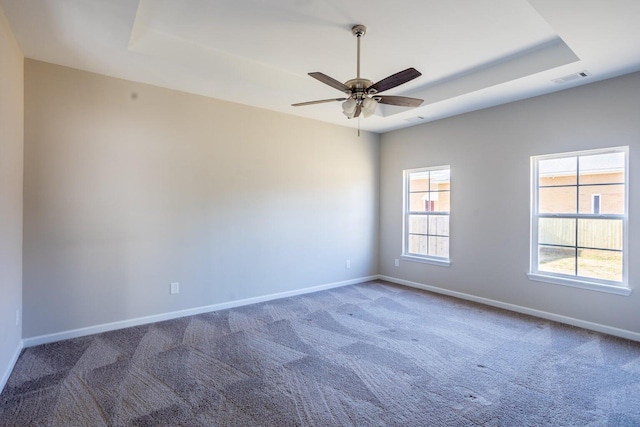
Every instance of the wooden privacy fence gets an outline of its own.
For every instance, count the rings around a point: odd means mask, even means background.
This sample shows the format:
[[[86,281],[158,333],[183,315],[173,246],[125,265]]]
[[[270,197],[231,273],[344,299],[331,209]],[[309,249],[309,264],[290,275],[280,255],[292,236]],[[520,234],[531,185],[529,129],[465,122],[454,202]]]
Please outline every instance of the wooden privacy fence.
[[[577,228],[577,246],[584,247],[606,249],[622,250],[623,246],[623,224],[622,220],[612,219],[578,219]],[[539,244],[548,244],[574,246],[576,245],[576,219],[558,218],[540,218],[539,235]]]

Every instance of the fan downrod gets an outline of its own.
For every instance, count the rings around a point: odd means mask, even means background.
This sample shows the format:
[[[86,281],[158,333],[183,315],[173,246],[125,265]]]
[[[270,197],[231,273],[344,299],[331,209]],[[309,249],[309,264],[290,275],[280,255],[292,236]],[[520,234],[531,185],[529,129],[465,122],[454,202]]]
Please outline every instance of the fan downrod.
[[[357,41],[357,70],[356,79],[360,80],[360,43],[361,39],[366,33],[366,28],[363,24],[359,24],[352,27],[352,34],[356,37]]]

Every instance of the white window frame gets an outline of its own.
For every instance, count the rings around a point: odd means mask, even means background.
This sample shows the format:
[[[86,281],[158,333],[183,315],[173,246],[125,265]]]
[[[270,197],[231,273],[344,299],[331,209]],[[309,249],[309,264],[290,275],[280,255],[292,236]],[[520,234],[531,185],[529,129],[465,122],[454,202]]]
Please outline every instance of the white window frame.
[[[439,257],[428,255],[424,255],[409,253],[408,248],[409,242],[409,227],[408,222],[410,214],[416,214],[416,212],[411,212],[410,210],[409,183],[411,173],[427,172],[443,170],[447,170],[451,173],[450,165],[441,165],[443,166],[427,167],[403,170],[403,223],[402,254],[400,258],[407,261],[417,262],[443,266],[451,266],[450,254],[451,244],[451,223],[449,227],[449,257]],[[449,213],[437,212],[436,215],[447,215],[450,219],[451,203],[451,199]],[[434,215],[434,212],[427,212],[431,215]],[[448,193],[451,194],[451,185]],[[421,214],[427,214],[426,212]],[[451,175],[450,180],[451,183]]]
[[[632,290],[628,286],[628,215],[629,201],[629,146],[587,150],[531,157],[531,215],[530,230],[531,234],[530,245],[530,269],[528,275],[530,280],[550,283],[622,295],[630,295]],[[542,160],[555,159],[566,157],[576,157],[601,154],[616,153],[624,152],[625,158],[624,185],[624,214],[596,214],[592,213],[560,214],[538,214],[538,187],[539,183],[538,162]],[[623,235],[622,261],[623,265],[621,282],[543,271],[538,270],[538,219],[542,217],[586,218],[622,219]],[[602,196],[599,201],[602,203]]]

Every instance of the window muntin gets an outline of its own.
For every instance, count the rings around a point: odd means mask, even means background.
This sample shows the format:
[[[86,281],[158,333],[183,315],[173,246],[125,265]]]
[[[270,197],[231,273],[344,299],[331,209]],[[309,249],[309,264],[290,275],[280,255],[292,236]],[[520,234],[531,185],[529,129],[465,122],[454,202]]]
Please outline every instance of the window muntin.
[[[628,213],[628,190],[627,186],[628,162],[628,147],[532,157],[532,222],[531,274],[547,276],[557,279],[569,279],[573,285],[577,282],[627,288],[626,232]]]
[[[405,181],[404,186],[404,223],[403,256],[423,260],[444,261],[448,263],[449,257],[449,239],[450,233],[449,226],[450,204],[450,170],[448,165],[438,167],[407,170],[403,173]]]

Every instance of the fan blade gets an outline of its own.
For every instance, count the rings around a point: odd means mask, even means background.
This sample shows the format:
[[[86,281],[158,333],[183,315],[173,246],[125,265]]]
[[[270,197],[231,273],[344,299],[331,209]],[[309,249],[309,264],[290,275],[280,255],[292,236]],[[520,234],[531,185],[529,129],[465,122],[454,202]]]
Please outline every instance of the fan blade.
[[[379,81],[365,90],[370,94],[373,89],[374,93],[382,92],[403,84],[422,75],[415,68],[409,68],[399,72]]]
[[[422,99],[413,98],[401,96],[376,96],[375,99],[379,98],[378,102],[381,104],[385,104],[392,105],[407,107],[417,107],[424,103]]]
[[[332,102],[339,101],[344,101],[347,99],[345,98],[336,98],[332,99],[329,99],[312,101],[304,102],[293,104],[291,105],[295,107],[301,106],[312,105],[316,104]]]
[[[323,83],[328,85],[343,92],[350,92],[349,87],[338,81],[322,73],[318,72],[312,72],[307,74]]]
[[[357,104],[356,109],[354,113],[354,117],[353,115],[354,119],[355,117],[359,117],[360,113],[361,115],[361,110],[362,110],[360,105],[358,105]]]

